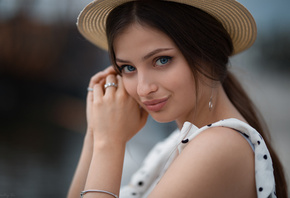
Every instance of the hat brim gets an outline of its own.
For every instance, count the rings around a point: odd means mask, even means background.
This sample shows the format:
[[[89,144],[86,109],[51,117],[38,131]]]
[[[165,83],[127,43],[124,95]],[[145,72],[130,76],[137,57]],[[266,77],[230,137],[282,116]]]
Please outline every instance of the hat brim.
[[[257,30],[255,20],[247,9],[241,4],[234,0],[166,0],[185,4],[198,8],[206,12],[214,17],[221,22],[231,37],[233,43],[234,49],[233,55],[243,51],[247,49],[255,42],[257,34]],[[106,24],[107,18],[110,12],[116,7],[127,2],[133,1],[135,0],[95,0],[86,6],[79,15],[77,22],[77,26],[81,34],[92,43],[105,50],[109,49],[108,48],[106,34]]]

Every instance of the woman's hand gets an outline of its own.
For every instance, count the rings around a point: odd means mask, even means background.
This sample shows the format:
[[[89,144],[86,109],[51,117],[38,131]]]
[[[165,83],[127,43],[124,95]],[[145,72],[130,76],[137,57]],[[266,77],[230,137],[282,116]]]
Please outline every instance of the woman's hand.
[[[109,67],[103,71],[99,72],[96,74],[90,79],[89,88],[93,88],[95,84],[99,84],[104,85],[105,83],[105,78],[110,74],[115,74],[116,76],[116,73],[112,66]],[[88,132],[92,132],[90,129],[90,128],[92,121],[91,117],[92,113],[93,99],[93,93],[92,91],[88,91],[87,98],[86,114],[87,118]]]
[[[89,87],[94,89],[93,91],[89,91],[87,99],[87,118],[89,131],[93,133],[95,143],[96,142],[103,143],[107,143],[109,142],[125,144],[129,140],[145,125],[148,115],[148,113],[140,107],[136,101],[130,96],[129,96],[124,87],[121,76],[117,75],[112,67],[110,67],[92,77]],[[117,87],[112,86],[105,89],[104,86],[107,83],[115,83],[119,86]]]

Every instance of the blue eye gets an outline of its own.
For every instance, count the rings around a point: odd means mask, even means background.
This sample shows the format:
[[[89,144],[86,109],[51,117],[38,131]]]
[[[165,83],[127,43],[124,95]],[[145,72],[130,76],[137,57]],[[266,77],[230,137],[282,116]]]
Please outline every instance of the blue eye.
[[[137,69],[135,67],[128,65],[124,65],[121,67],[121,71],[125,73],[130,73],[135,71]]]
[[[157,58],[156,64],[157,66],[161,66],[166,64],[173,58],[171,57],[162,57],[158,59]]]

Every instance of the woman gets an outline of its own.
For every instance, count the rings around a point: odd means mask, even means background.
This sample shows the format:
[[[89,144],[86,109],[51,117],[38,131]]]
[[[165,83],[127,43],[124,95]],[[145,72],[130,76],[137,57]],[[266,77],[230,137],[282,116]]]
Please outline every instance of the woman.
[[[116,1],[93,1],[81,13],[78,20],[78,28],[87,39],[103,49],[108,49],[113,66],[93,76],[89,84],[87,100],[87,112],[88,128],[79,164],[69,192],[68,197],[79,197],[80,191],[82,197],[118,197],[120,186],[126,142],[130,139],[145,125],[148,113],[158,122],[176,121],[179,129],[164,141],[160,143],[150,152],[143,165],[133,176],[130,184],[121,190],[120,197],[250,197],[287,197],[287,189],[282,167],[265,134],[264,127],[258,119],[252,103],[235,78],[227,69],[228,57],[251,47],[256,37],[256,28],[254,20],[249,12],[235,0],[196,1],[192,0],[184,1],[178,0],[170,1],[132,1],[128,0]]]

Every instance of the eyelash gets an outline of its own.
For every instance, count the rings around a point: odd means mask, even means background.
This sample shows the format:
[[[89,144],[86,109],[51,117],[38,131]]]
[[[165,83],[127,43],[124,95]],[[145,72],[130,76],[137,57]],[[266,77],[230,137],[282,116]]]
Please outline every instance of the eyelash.
[[[125,73],[123,72],[126,67],[130,67],[128,66],[135,68],[133,69],[137,69],[136,68],[130,65],[123,65],[118,67],[120,72],[121,73]],[[130,71],[129,73],[131,73]],[[134,70],[134,71],[135,71],[136,70]],[[132,72],[133,72],[133,71],[132,70]]]
[[[162,56],[155,58],[153,62],[154,63],[154,67],[164,67],[162,66],[166,65],[171,62],[171,61],[173,57],[167,56]],[[118,66],[120,73],[123,73],[124,69],[129,66],[134,68],[135,70],[136,68],[130,65],[120,65],[122,66]],[[157,65],[156,63],[158,63],[156,62],[162,59],[166,59],[169,60],[165,63],[161,65]],[[132,72],[128,72],[128,73],[132,73],[133,71]]]
[[[156,64],[153,66],[156,66],[157,61],[161,60],[162,59],[167,59],[167,62],[161,65],[157,65],[158,67],[162,67],[162,66],[166,65],[171,62],[172,58],[173,57],[167,56],[159,56],[161,57],[157,57],[154,62]]]

